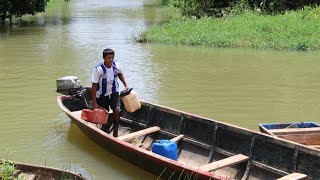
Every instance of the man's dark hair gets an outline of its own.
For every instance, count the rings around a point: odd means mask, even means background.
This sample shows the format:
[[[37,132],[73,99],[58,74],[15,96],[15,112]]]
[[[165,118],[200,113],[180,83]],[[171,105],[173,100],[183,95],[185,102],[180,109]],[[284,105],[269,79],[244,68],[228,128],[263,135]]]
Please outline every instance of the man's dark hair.
[[[104,58],[108,55],[114,55],[115,54],[113,50],[108,48],[109,49],[105,49],[103,52],[103,58]]]

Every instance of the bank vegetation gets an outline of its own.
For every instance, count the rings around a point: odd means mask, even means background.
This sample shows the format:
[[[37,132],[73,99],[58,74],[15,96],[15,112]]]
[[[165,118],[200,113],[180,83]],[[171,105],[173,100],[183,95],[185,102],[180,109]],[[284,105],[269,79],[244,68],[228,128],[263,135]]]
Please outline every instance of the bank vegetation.
[[[290,1],[286,0],[278,1],[248,1],[241,0],[237,2],[231,1],[226,1],[212,0],[162,0],[161,4],[165,6],[167,14],[170,18],[169,22],[159,26],[155,26],[142,33],[139,38],[139,41],[175,45],[179,44],[184,45],[194,45],[224,47],[249,47],[261,49],[300,50],[320,50],[320,8],[316,5],[320,2],[302,1]]]
[[[34,15],[38,13],[44,12],[50,0],[0,0],[0,22],[5,22],[5,20],[10,20],[8,21],[12,22],[14,18],[19,18],[25,15]],[[54,5],[54,3],[60,0],[52,0]],[[68,1],[70,0],[66,0],[64,1]]]

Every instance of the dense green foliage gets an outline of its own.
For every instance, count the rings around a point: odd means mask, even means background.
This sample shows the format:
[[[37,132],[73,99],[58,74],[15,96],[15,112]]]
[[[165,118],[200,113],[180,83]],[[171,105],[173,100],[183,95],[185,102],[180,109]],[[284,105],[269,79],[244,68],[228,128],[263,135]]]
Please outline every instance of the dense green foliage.
[[[4,21],[5,19],[9,19],[11,22],[13,17],[20,17],[24,15],[30,14],[33,15],[40,12],[44,12],[48,2],[50,1],[48,0],[0,0],[0,21]],[[69,0],[64,0],[67,1]]]
[[[0,19],[3,21],[8,18],[9,18],[11,21],[12,17],[21,17],[22,15],[31,14],[33,15],[37,13],[38,12],[43,12],[45,8],[48,1],[49,0],[0,0]]]
[[[275,49],[298,50],[320,50],[320,25],[319,21],[320,17],[320,7],[317,8],[304,8],[303,10],[295,11],[290,11],[286,13],[277,15],[267,15],[252,11],[246,11],[238,15],[226,17],[227,18],[208,18],[208,17],[199,19],[195,18],[186,18],[178,20],[174,20],[162,26],[152,28],[142,34],[141,39],[148,42],[153,42],[167,44],[201,45],[207,46],[226,47],[252,47],[261,49],[270,48]]]
[[[160,0],[163,5],[173,4],[172,5],[180,9],[183,15],[200,17],[205,16],[218,16],[218,17],[222,16],[226,13],[228,14],[229,11],[236,8],[242,10],[258,10],[267,13],[273,13],[284,12],[287,10],[295,10],[303,8],[305,6],[312,6],[320,4],[320,0]]]

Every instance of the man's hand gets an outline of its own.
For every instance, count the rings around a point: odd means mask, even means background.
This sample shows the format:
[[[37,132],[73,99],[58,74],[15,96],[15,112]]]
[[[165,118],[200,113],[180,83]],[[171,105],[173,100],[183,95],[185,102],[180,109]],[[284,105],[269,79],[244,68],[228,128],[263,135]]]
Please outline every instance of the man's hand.
[[[128,91],[129,87],[128,89],[128,86],[125,86],[125,90]]]

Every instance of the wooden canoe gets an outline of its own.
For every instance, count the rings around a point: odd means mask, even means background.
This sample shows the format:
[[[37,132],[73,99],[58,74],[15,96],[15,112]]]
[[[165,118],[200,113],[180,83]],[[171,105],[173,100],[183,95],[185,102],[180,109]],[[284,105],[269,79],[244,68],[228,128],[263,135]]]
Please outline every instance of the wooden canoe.
[[[29,164],[18,162],[13,163],[8,161],[1,161],[1,163],[9,163],[13,165],[16,170],[12,177],[15,179],[34,180],[42,179],[59,180],[65,179],[76,180],[84,180],[88,179],[84,177],[79,174],[74,173],[67,170],[55,168]],[[0,178],[1,180],[1,175]]]
[[[320,179],[320,152],[302,145],[268,135],[196,115],[165,107],[141,101],[142,108],[133,113],[128,112],[122,107],[119,132],[119,137],[116,138],[100,129],[99,125],[90,123],[81,119],[81,111],[84,106],[83,101],[71,96],[57,96],[58,105],[83,132],[93,141],[105,149],[126,160],[156,175],[165,178],[176,179],[188,177],[199,179],[272,179],[298,177],[295,179],[302,179],[306,177],[313,179]],[[157,140],[163,139],[172,139],[178,142],[178,161],[172,160],[157,154],[153,153],[150,149],[151,144]],[[90,88],[84,94],[87,103],[90,103]]]
[[[314,122],[295,122],[291,123],[269,123],[259,124],[259,127],[260,131],[281,138],[301,144],[305,145],[312,148],[320,148],[320,125]]]

